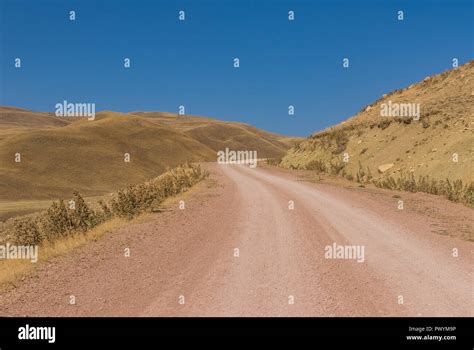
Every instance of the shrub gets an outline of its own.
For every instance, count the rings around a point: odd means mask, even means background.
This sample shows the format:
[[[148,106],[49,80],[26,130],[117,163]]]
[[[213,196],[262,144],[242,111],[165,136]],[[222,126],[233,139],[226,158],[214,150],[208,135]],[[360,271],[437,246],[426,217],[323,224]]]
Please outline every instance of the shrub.
[[[340,175],[338,174],[342,171],[346,164],[347,163],[341,162],[337,163],[330,163],[330,173],[333,175]]]
[[[133,190],[133,186],[129,186],[126,190],[119,190],[116,198],[112,200],[111,207],[112,205],[112,211],[116,216],[131,219],[137,214],[140,209]]]
[[[73,200],[75,204],[74,209],[69,209],[68,214],[71,223],[74,230],[85,232],[93,227],[98,224],[98,221],[95,214],[88,206],[80,194],[76,190],[73,194]]]
[[[41,230],[44,234],[45,238],[49,240],[54,240],[62,236],[64,236],[73,229],[73,225],[70,219],[65,205],[62,199],[57,202],[54,202],[44,215],[41,216],[40,220],[40,224]]]
[[[101,222],[105,221],[109,219],[113,216],[113,214],[109,207],[103,200],[99,200],[98,203],[101,209],[101,212],[97,214],[97,216],[100,220]]]
[[[145,211],[150,211],[161,203],[165,199],[185,191],[202,179],[209,175],[208,171],[203,171],[201,166],[185,165],[185,166],[176,168],[147,183],[128,187],[127,189],[118,191],[117,196],[111,201],[112,212],[114,215],[130,219]]]
[[[390,126],[391,122],[391,120],[387,118],[384,119],[377,124],[377,127],[383,130]]]
[[[43,241],[44,237],[40,231],[38,226],[34,220],[30,218],[16,221],[14,225],[14,232],[13,243],[19,245],[37,245]]]
[[[365,183],[369,182],[372,177],[372,176],[368,167],[367,170],[364,170],[364,169],[360,161],[359,162],[359,166],[358,170],[356,174],[356,182],[361,183]]]
[[[320,173],[323,173],[327,171],[327,168],[323,161],[319,160],[312,160],[306,165],[306,169],[309,170],[314,170]]]
[[[266,162],[268,165],[277,166],[281,163],[282,159],[280,158],[268,158],[266,161]]]
[[[333,154],[339,154],[343,152],[346,148],[349,139],[344,130],[335,130],[331,136],[331,137],[334,141],[336,145],[336,149],[333,152]]]
[[[464,188],[461,180],[456,180],[452,182],[448,179],[447,178],[444,184],[444,193],[449,200],[457,202],[461,200],[463,197]]]
[[[413,119],[412,117],[395,117],[394,120],[400,124],[401,123],[407,124],[407,125],[412,123]]]

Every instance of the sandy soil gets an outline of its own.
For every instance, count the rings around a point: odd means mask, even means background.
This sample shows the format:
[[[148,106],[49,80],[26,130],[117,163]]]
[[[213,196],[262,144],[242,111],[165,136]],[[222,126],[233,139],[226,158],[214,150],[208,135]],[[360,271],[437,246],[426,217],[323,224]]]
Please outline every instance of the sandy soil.
[[[397,200],[385,191],[375,192],[300,181],[291,173],[269,168],[251,169],[245,166],[207,165],[213,176],[185,199],[186,209],[181,211],[176,203],[168,211],[154,215],[140,223],[131,224],[67,255],[38,266],[36,273],[18,283],[16,287],[0,295],[0,315],[135,316],[458,316],[473,316],[472,242],[434,233],[433,225],[446,225],[446,218],[463,221],[460,225],[472,233],[472,210],[440,199],[433,202],[431,215],[425,213],[407,197],[404,210],[397,210]],[[364,246],[364,262],[358,262],[354,259],[326,259],[325,247],[335,244]],[[131,257],[124,257],[124,248],[130,248]],[[69,304],[71,294],[76,297],[76,305]],[[453,248],[457,248],[460,256],[452,257]],[[294,201],[294,210],[289,209],[289,201]],[[436,212],[444,213],[438,219]]]

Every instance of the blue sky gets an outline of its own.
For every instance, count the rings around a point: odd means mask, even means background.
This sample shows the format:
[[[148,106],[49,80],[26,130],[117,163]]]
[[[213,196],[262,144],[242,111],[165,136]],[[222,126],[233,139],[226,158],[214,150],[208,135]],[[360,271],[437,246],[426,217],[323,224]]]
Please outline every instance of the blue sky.
[[[427,76],[451,68],[453,58],[458,58],[461,64],[473,59],[473,9],[471,0],[438,0],[309,1],[252,1],[208,0],[204,1],[86,0],[74,1],[28,0],[0,0],[0,105],[9,105],[43,111],[54,111],[54,105],[61,101],[95,103],[98,110],[132,111],[141,110],[177,111],[178,105],[184,105],[188,114],[206,115],[220,119],[246,122],[264,129],[284,134],[305,136],[346,119],[385,93],[406,86]],[[125,69],[122,64],[125,57],[131,58],[131,69]],[[186,11],[186,21],[178,21],[178,10]],[[16,57],[22,58],[22,67],[18,70],[13,65]],[[341,65],[344,57],[350,58],[350,67],[346,70]],[[76,21],[69,21],[69,10],[76,10]],[[288,21],[288,10],[295,10],[295,21]],[[398,10],[404,11],[405,21],[397,21]],[[288,115],[288,105],[295,105],[295,116]],[[233,68],[233,60],[238,56],[241,68]]]

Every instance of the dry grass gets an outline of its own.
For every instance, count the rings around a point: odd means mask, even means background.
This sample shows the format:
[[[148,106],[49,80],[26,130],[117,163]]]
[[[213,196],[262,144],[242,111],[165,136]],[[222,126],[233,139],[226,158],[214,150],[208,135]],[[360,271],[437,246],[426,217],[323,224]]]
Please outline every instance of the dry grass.
[[[281,163],[281,158],[268,158],[267,157],[266,162],[268,165],[277,166]]]
[[[421,176],[416,179],[413,173],[402,173],[397,177],[389,176],[372,182],[378,187],[381,188],[411,192],[420,192],[444,196],[449,200],[455,202],[461,202],[471,207],[474,207],[474,183],[465,184],[462,180],[455,180],[453,181],[449,179],[439,180],[430,179],[429,176]]]
[[[32,263],[28,260],[6,260],[0,261],[0,286],[10,285],[14,285],[15,281],[31,272],[37,265],[58,256],[64,255],[77,248],[84,245],[89,242],[94,241],[106,234],[123,226],[129,222],[127,220],[119,218],[114,218],[97,226],[84,234],[67,236],[53,242],[45,242],[39,247],[38,259],[37,263]]]
[[[305,169],[310,170],[314,170],[318,172],[319,173],[323,173],[327,172],[327,168],[328,168],[325,163],[321,160],[311,160],[305,167]]]
[[[369,167],[364,167],[359,160],[359,167],[354,177],[351,173],[346,172],[344,162],[331,162],[327,164],[320,160],[312,160],[301,169],[315,171],[319,174],[325,174],[333,176],[341,176],[350,181],[354,181],[360,184],[374,184],[376,187],[394,190],[410,192],[420,192],[443,196],[449,200],[455,202],[460,202],[470,207],[474,207],[474,182],[463,182],[461,179],[451,180],[447,178],[439,180],[433,179],[428,176],[418,176],[417,178],[413,172],[401,172],[391,176],[383,176],[375,178],[372,174]]]

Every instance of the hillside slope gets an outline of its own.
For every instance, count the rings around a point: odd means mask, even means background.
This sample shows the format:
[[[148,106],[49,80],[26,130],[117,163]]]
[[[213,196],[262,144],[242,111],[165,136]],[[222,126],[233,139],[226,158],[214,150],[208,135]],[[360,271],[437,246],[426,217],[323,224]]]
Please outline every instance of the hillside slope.
[[[465,183],[473,182],[474,136],[473,132],[474,122],[473,114],[474,96],[474,60],[460,67],[425,79],[404,89],[398,90],[386,95],[360,111],[357,115],[338,125],[313,135],[290,150],[282,160],[281,165],[288,168],[303,168],[329,171],[349,178],[364,177],[376,181],[390,176],[396,178],[404,174],[412,174],[416,177],[427,176],[436,180],[461,180]],[[381,112],[389,104],[411,103],[420,104],[420,117],[418,121],[409,116],[382,116]]]

